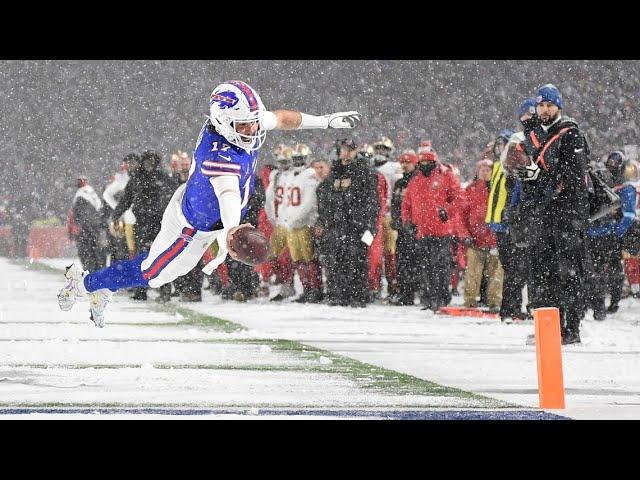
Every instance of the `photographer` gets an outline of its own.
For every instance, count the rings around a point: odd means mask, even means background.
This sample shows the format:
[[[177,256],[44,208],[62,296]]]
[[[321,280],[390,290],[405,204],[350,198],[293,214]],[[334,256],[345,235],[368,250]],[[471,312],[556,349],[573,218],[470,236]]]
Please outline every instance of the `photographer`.
[[[546,136],[537,149],[534,158],[529,164],[518,169],[518,174],[522,182],[522,196],[518,211],[523,221],[527,223],[528,261],[531,266],[531,308],[556,306],[560,309],[562,344],[580,343],[579,327],[585,312],[583,283],[588,271],[586,259],[586,232],[590,213],[587,187],[588,145],[576,122],[561,115],[563,103],[559,90],[550,83],[538,89],[536,100],[536,116],[531,119],[538,124]]]
[[[637,166],[626,160],[622,151],[614,151],[609,154],[604,164],[611,185],[620,197],[620,208],[596,221],[588,229],[588,243],[593,263],[593,268],[588,295],[589,305],[593,310],[595,320],[604,320],[607,312],[612,313],[617,312],[622,294],[624,278],[622,263],[622,240],[625,235],[636,219],[636,191],[632,182],[637,180]],[[605,311],[605,298],[607,291],[608,286],[611,293],[610,305]]]

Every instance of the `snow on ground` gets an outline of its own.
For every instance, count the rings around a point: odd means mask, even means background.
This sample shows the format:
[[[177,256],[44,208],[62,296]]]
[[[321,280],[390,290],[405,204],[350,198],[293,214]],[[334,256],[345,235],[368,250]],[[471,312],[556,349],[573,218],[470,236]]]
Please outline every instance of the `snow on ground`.
[[[205,420],[209,419],[222,420],[332,420],[343,420],[348,419],[338,414],[324,416],[312,415],[267,415],[253,414],[249,411],[245,414],[221,413],[209,413],[182,415],[162,414],[140,414],[136,415],[136,419],[152,420]],[[83,414],[71,413],[32,413],[8,414],[4,415],[0,418],[4,420],[75,420],[80,419],[103,420],[127,420],[132,418],[130,413],[117,414],[103,414],[97,411],[96,412]],[[367,420],[378,419],[378,417],[373,416],[369,417],[347,418],[350,420]]]
[[[337,375],[300,372],[188,369],[156,369],[148,365],[141,368],[97,369],[49,369],[13,368],[9,371],[0,371],[0,389],[4,401],[16,404],[41,404],[47,402],[61,402],[91,406],[98,403],[160,406],[209,405],[228,407],[248,405],[278,407],[306,407],[357,408],[389,406],[406,407],[460,407],[456,400],[445,397],[432,398],[424,396],[418,398],[399,395],[373,395],[359,388],[350,381]]]
[[[148,407],[231,408],[331,409],[450,408],[488,407],[484,400],[447,393],[411,393],[364,387],[363,378],[374,381],[371,371],[346,376],[344,371],[335,371],[332,358],[311,350],[288,348],[274,336],[260,338],[252,331],[232,329],[227,334],[218,323],[201,324],[176,311],[158,306],[153,302],[133,302],[124,294],[116,295],[108,311],[108,322],[106,328],[98,329],[88,320],[88,303],[79,301],[70,312],[60,312],[55,296],[63,282],[61,274],[35,270],[1,259],[0,268],[3,273],[0,286],[0,406],[4,409],[16,407],[41,407],[50,409],[59,406],[113,407],[132,406]]]
[[[457,408],[455,398],[418,397],[361,390],[352,380],[336,374],[301,371],[305,359],[249,343],[248,339],[290,339],[374,365],[529,408],[538,408],[535,347],[525,345],[525,337],[533,331],[533,324],[503,325],[498,320],[441,316],[412,307],[371,305],[364,309],[320,305],[274,304],[263,299],[241,304],[224,301],[206,291],[203,303],[185,304],[191,309],[243,325],[250,330],[227,333],[201,326],[180,325],[176,314],[149,310],[149,305],[135,303],[119,295],[109,308],[106,328],[96,329],[78,304],[71,313],[60,312],[54,299],[61,282],[50,274],[27,270],[0,258],[1,277],[0,286],[0,403],[56,401],[60,398],[87,405],[97,401],[143,403],[152,398],[162,405],[217,405],[349,408],[355,407],[384,408],[436,407]],[[567,409],[550,411],[571,418],[640,418],[640,300],[625,299],[618,314],[596,323],[589,313],[582,327],[583,344],[563,347],[564,376]],[[68,259],[41,259],[46,264],[60,268],[72,262]],[[227,366],[251,365],[253,370],[228,370]],[[187,368],[198,364],[215,364],[215,369]],[[123,368],[91,368],[102,363]],[[236,340],[241,343],[218,343],[222,339]]]
[[[535,348],[524,344],[526,336],[534,332],[533,323],[503,325],[498,320],[441,316],[412,307],[370,306],[360,311],[344,307],[281,305],[247,305],[242,308],[214,299],[220,303],[214,307],[206,303],[194,307],[200,311],[211,311],[222,317],[245,324],[265,336],[277,334],[366,362],[440,383],[526,406],[535,407],[539,405]],[[640,301],[629,299],[622,301],[620,312],[603,322],[595,322],[589,312],[583,324],[582,333],[583,344],[563,346],[563,367],[567,409],[556,412],[575,418],[640,418],[640,346]]]

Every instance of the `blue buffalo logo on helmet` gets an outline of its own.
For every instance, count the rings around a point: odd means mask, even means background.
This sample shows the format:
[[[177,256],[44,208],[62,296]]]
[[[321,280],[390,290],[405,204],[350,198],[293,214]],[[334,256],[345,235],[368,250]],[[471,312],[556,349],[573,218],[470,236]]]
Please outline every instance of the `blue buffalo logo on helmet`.
[[[237,104],[239,100],[235,93],[231,91],[224,91],[219,93],[212,93],[210,97],[210,105],[215,102],[219,103],[219,108],[224,109],[233,107]]]

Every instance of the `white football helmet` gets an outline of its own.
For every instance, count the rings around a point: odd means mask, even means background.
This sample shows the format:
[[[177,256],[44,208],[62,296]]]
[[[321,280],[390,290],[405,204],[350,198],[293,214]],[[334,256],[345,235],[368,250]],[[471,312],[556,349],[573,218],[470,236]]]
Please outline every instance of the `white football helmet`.
[[[215,129],[231,143],[248,151],[260,149],[266,136],[266,131],[263,125],[263,119],[266,110],[258,94],[252,87],[241,81],[231,81],[218,85],[212,92],[209,100],[210,110],[210,120]],[[251,134],[245,134],[238,132],[238,125],[257,122],[257,130]]]

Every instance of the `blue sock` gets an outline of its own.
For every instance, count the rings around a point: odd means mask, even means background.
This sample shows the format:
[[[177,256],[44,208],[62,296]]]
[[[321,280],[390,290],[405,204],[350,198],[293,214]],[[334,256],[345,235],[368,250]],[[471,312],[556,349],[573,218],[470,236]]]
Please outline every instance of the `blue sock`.
[[[149,287],[148,282],[142,277],[141,265],[142,261],[147,257],[149,252],[144,252],[129,260],[125,260],[117,262],[106,268],[91,273],[85,277],[84,282],[85,287],[88,292],[92,292],[105,287],[113,292],[123,288],[136,287]]]

